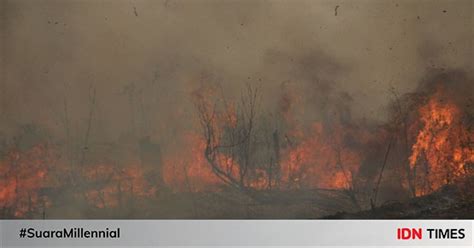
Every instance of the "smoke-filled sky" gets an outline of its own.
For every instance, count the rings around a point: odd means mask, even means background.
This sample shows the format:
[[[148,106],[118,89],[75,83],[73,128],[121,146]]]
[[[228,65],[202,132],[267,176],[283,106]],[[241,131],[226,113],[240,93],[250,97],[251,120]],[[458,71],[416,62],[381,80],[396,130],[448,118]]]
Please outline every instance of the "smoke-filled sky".
[[[195,112],[190,94],[205,83],[219,83],[228,97],[238,96],[248,82],[261,88],[264,111],[270,110],[283,90],[293,89],[307,102],[332,94],[347,93],[354,117],[380,121],[386,118],[386,107],[390,100],[389,88],[393,86],[400,94],[412,91],[431,68],[473,71],[473,0],[321,0],[295,1],[231,0],[227,1],[209,0],[193,1],[162,0],[1,0],[0,4],[1,62],[2,133],[20,125],[34,122],[62,135],[66,104],[72,132],[83,132],[87,121],[92,87],[96,89],[96,110],[93,124],[95,132],[107,140],[116,140],[134,125],[143,125],[156,140],[187,127]]]

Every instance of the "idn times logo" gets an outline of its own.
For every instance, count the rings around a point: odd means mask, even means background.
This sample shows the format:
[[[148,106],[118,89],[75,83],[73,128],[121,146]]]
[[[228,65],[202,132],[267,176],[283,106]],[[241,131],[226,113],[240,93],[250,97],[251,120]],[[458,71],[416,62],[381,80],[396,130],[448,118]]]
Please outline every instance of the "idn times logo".
[[[435,239],[465,239],[465,228],[453,228],[449,229],[429,228],[425,229],[421,228],[407,228],[397,228],[397,240],[412,240]]]

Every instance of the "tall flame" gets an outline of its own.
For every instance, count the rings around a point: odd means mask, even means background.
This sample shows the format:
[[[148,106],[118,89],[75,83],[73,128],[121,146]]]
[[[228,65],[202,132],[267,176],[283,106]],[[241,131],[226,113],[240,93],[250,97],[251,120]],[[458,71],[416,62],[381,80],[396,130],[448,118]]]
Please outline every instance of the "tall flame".
[[[415,175],[416,195],[423,195],[431,192],[446,184],[453,182],[456,179],[466,174],[466,164],[474,162],[474,152],[469,146],[469,140],[473,139],[473,133],[468,131],[462,122],[462,114],[457,105],[450,101],[442,95],[441,91],[439,91],[431,97],[426,104],[419,108],[420,123],[422,127],[419,131],[415,142],[412,147],[412,153],[409,159],[410,166]]]

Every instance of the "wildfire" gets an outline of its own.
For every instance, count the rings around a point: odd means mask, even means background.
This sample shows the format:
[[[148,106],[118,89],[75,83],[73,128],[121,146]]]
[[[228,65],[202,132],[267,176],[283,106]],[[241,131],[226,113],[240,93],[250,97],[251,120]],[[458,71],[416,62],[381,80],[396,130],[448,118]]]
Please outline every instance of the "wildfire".
[[[338,119],[330,121],[319,121],[308,124],[300,123],[294,112],[299,99],[292,94],[283,94],[279,108],[282,125],[279,130],[266,132],[266,126],[257,128],[253,118],[254,110],[246,112],[229,101],[223,101],[219,109],[211,99],[215,93],[211,90],[201,90],[193,93],[198,100],[203,130],[197,130],[198,120],[190,121],[192,128],[176,138],[174,145],[170,144],[159,163],[154,160],[145,166],[138,160],[112,162],[105,160],[90,162],[79,168],[62,160],[60,154],[47,144],[39,144],[27,150],[12,149],[6,153],[0,162],[0,208],[5,216],[27,217],[51,205],[54,200],[52,196],[44,193],[49,189],[62,187],[66,184],[59,175],[74,172],[78,182],[85,184],[71,186],[79,188],[78,197],[83,197],[92,206],[99,208],[118,208],[139,198],[153,197],[166,187],[174,192],[219,191],[229,185],[260,190],[275,189],[279,190],[324,188],[345,190],[354,188],[363,160],[377,165],[381,161],[371,161],[365,149],[372,140],[377,144],[385,144],[392,135],[389,128],[381,127],[382,136]],[[439,90],[423,104],[416,109],[417,115],[409,125],[406,141],[414,140],[411,146],[411,155],[407,158],[410,165],[403,168],[412,173],[413,186],[417,196],[428,194],[467,175],[470,165],[474,163],[474,153],[472,146],[474,135],[465,122],[463,110],[443,90]],[[266,139],[258,138],[255,130],[264,133]],[[404,180],[402,184],[411,187],[411,181]],[[360,179],[366,183],[370,177]],[[153,175],[147,178],[148,171]]]
[[[222,183],[221,182],[212,171],[212,170],[204,156],[205,142],[200,135],[194,135],[190,133],[185,136],[183,144],[181,148],[173,154],[170,153],[164,160],[163,173],[164,180],[166,184],[176,191],[187,191],[194,192],[206,190],[211,190]]]
[[[46,193],[51,189],[63,187],[66,183],[60,175],[66,175],[71,167],[64,166],[61,162],[57,153],[49,146],[45,144],[39,144],[26,151],[12,150],[5,155],[4,160],[0,161],[0,204],[0,208],[8,211],[15,210],[10,214],[16,217],[23,217],[43,211],[52,204],[52,195]],[[100,208],[111,207],[117,207],[121,201],[135,197],[147,197],[151,196],[155,193],[156,188],[145,180],[141,167],[137,164],[132,164],[120,169],[110,164],[95,164],[87,167],[88,169],[81,172],[79,176],[85,178],[88,187],[85,191],[86,200],[92,205]]]
[[[348,189],[352,187],[354,175],[358,172],[361,161],[360,151],[346,145],[344,140],[350,136],[362,142],[367,138],[348,126],[336,123],[328,123],[318,122],[314,123],[308,128],[299,123],[294,113],[296,106],[303,103],[294,92],[284,94],[280,100],[277,109],[281,112],[282,120],[288,128],[283,134],[286,140],[282,142],[273,140],[272,151],[274,157],[255,161],[246,168],[239,166],[239,161],[248,162],[248,158],[238,158],[232,154],[232,147],[230,153],[218,150],[213,153],[217,162],[212,165],[205,156],[205,152],[208,147],[231,146],[242,141],[232,136],[247,131],[245,120],[238,118],[236,107],[232,102],[220,99],[214,102],[215,90],[207,88],[200,88],[193,93],[200,115],[201,121],[205,121],[204,132],[208,132],[209,142],[199,133],[189,132],[173,156],[169,154],[164,164],[164,175],[165,183],[176,191],[199,191],[204,190],[215,191],[225,184],[213,170],[213,166],[219,166],[219,170],[238,181],[242,170],[246,170],[244,181],[239,183],[256,190],[264,190],[276,187],[280,190],[295,188],[313,188]],[[215,102],[223,102],[224,107],[218,108]],[[231,141],[222,141],[223,137],[227,138],[231,136]]]
[[[321,123],[315,123],[307,134],[300,130],[291,131],[292,138],[298,139],[298,143],[293,146],[287,146],[282,152],[284,158],[277,170],[282,172],[278,184],[281,190],[292,188],[311,188],[346,189],[351,187],[353,175],[357,172],[360,165],[360,155],[354,150],[344,146],[342,140],[343,136],[349,134],[340,128],[333,133],[328,132]],[[211,166],[204,156],[204,151],[206,147],[205,141],[199,134],[187,134],[185,141],[176,154],[167,158],[164,163],[164,177],[165,183],[176,191],[214,191],[225,185],[212,170]],[[247,186],[256,189],[265,189],[270,188],[268,170],[261,168],[254,168],[249,174],[245,182]],[[237,162],[226,154],[219,153],[216,158],[222,166],[221,170],[227,171],[231,175],[237,178],[239,174],[239,166]]]
[[[462,119],[462,113],[456,104],[443,97],[442,92],[439,91],[431,97],[426,104],[419,108],[420,123],[422,126],[418,133],[416,140],[412,147],[412,153],[409,159],[410,167],[414,171],[416,183],[416,195],[423,195],[431,192],[437,189],[443,185],[448,184],[467,173],[465,165],[474,162],[474,152],[469,146],[469,141],[474,137],[463,124]]]
[[[0,182],[0,206],[5,209],[9,208],[15,210],[13,214],[16,218],[22,216],[40,206],[49,204],[48,199],[43,198],[40,194],[40,190],[48,185],[47,177],[48,173],[48,166],[53,163],[51,154],[46,145],[37,145],[25,152],[17,150],[13,150],[8,153],[3,161],[0,162],[0,176],[2,180]],[[42,201],[43,205],[39,203]]]
[[[351,187],[353,174],[356,173],[360,165],[360,159],[358,154],[354,151],[342,145],[337,136],[344,133],[327,133],[324,127],[321,123],[315,123],[310,132],[303,141],[293,148],[288,151],[288,156],[287,160],[283,162],[283,172],[285,180],[289,187],[295,186],[298,187],[312,187],[325,188],[342,189]]]
[[[85,193],[87,199],[90,203],[99,208],[112,207],[117,207],[127,200],[133,200],[137,197],[148,197],[153,196],[156,191],[156,187],[148,183],[144,178],[143,171],[139,164],[135,163],[127,166],[124,168],[119,168],[110,164],[101,164],[92,166],[92,168],[84,173],[89,185],[93,185],[94,186]]]

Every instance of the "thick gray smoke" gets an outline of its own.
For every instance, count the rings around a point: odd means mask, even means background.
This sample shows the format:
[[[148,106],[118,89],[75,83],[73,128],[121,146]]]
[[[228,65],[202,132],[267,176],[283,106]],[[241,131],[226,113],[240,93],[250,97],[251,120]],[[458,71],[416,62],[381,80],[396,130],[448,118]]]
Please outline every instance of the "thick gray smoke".
[[[2,43],[1,67],[2,131],[7,134],[19,125],[33,122],[46,127],[57,135],[64,135],[64,106],[66,102],[72,132],[84,133],[89,109],[90,87],[97,89],[97,109],[93,130],[95,139],[114,141],[124,134],[143,132],[158,140],[189,127],[194,111],[189,94],[203,83],[220,83],[229,97],[238,96],[245,84],[250,83],[262,86],[264,107],[271,107],[283,88],[294,89],[309,105],[331,94],[347,93],[354,117],[380,121],[386,118],[386,107],[390,100],[389,88],[393,86],[401,93],[415,90],[419,79],[431,68],[454,68],[469,71],[472,67],[472,21],[472,0],[444,1],[381,1],[375,0],[357,1],[176,1],[172,0],[158,1],[107,1],[5,0],[0,7]],[[312,106],[316,114],[321,103]]]

